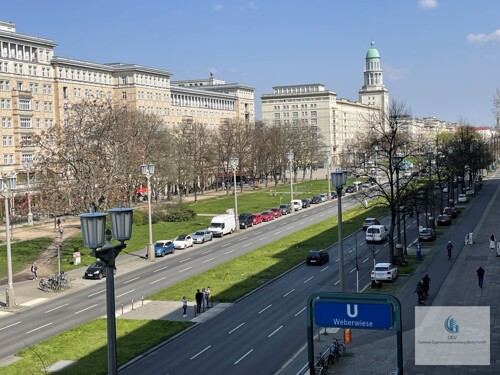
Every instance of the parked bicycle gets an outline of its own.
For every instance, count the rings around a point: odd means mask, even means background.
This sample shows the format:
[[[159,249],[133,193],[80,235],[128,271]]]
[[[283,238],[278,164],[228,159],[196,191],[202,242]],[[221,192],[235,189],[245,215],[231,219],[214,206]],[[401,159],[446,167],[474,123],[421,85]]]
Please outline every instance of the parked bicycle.
[[[316,374],[321,374],[325,373],[326,375],[328,368],[328,363],[323,356],[324,355],[320,352],[316,358],[317,358],[315,365]]]
[[[346,348],[344,344],[339,341],[341,340],[334,338],[333,337],[333,341],[329,349],[329,353],[327,362],[332,364],[340,360],[340,357],[345,356],[346,352]]]
[[[50,289],[55,291],[59,291],[62,289],[68,289],[70,285],[69,281],[66,277],[64,271],[60,273],[56,273],[53,277],[48,280],[49,287]]]
[[[50,284],[42,278],[39,282],[39,289],[44,292],[48,292],[46,291],[50,290]]]

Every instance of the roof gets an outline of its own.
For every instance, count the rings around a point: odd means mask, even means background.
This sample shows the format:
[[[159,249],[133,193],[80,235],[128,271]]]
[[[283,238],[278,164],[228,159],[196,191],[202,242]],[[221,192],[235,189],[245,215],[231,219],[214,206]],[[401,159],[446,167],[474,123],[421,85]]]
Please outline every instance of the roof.
[[[369,59],[380,58],[380,55],[377,49],[374,46],[375,44],[372,40],[370,49],[368,50],[366,55],[366,59]]]

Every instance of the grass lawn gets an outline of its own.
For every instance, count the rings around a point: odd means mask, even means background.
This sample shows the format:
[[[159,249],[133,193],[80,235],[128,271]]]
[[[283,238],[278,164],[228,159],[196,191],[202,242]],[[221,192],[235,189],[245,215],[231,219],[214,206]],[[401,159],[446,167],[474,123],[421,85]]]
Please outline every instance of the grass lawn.
[[[22,358],[14,363],[0,369],[1,375],[40,374],[46,374],[46,368],[60,360],[74,360],[78,362],[56,373],[62,375],[85,375],[89,374],[98,375],[107,373],[107,335],[105,319],[98,319],[79,326],[21,351],[17,355]],[[187,322],[178,322],[158,320],[137,320],[117,319],[117,356],[118,366],[122,365],[140,354],[164,341],[189,327],[193,323]]]
[[[54,239],[48,237],[46,238],[40,238],[33,240],[14,243],[11,244],[12,266],[13,274],[21,272],[30,264],[37,260],[40,254],[44,252]],[[0,279],[8,277],[7,276],[6,245],[2,245],[0,248]],[[57,254],[54,254],[55,259],[57,260]]]

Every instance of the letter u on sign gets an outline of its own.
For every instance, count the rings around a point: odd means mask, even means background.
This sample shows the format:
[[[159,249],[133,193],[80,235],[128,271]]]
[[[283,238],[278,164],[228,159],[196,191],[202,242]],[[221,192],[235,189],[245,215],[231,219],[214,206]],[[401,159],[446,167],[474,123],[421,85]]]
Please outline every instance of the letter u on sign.
[[[357,304],[351,305],[352,304],[348,304],[346,305],[347,315],[352,318],[357,317],[358,313],[358,306]],[[350,307],[353,306],[353,308]]]

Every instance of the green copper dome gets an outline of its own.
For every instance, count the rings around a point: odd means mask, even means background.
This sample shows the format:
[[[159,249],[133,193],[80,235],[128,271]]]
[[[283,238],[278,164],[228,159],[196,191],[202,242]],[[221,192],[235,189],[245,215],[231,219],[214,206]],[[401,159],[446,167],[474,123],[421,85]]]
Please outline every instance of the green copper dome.
[[[371,44],[371,48],[367,51],[366,58],[367,59],[380,58],[380,56],[378,51],[374,46],[375,44],[372,40]]]

